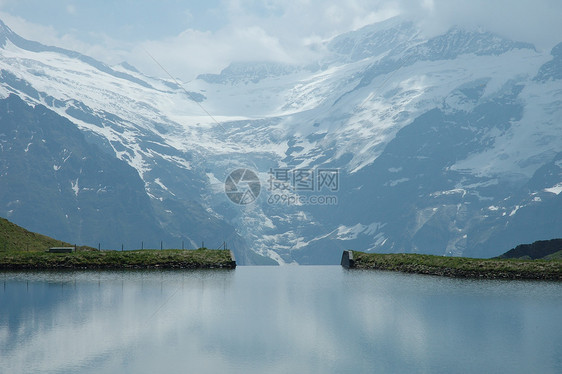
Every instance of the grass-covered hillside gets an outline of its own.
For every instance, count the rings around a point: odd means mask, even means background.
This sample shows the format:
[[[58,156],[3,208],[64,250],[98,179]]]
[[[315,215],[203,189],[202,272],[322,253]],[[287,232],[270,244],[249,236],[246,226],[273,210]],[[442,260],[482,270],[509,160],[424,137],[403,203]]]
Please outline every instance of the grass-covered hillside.
[[[349,267],[359,269],[373,269],[399,271],[403,272],[469,278],[500,279],[529,279],[562,280],[562,260],[531,260],[509,259],[483,259],[459,257],[450,257],[415,254],[381,254],[352,251],[352,260]]]
[[[562,239],[552,239],[550,240],[545,240],[537,241],[531,244],[523,244],[516,247],[499,256],[499,258],[505,258],[530,259],[534,260],[539,259],[544,259],[548,260],[555,259],[562,259]]]
[[[51,247],[63,246],[68,247],[73,245],[51,238],[47,236],[31,232],[3,218],[0,218],[0,251],[43,251],[47,250]]]
[[[99,251],[90,247],[77,247],[77,252],[67,253],[49,253],[48,249],[52,247],[72,247],[73,245],[39,234],[31,232],[0,217],[0,269],[125,269],[148,268],[235,268],[236,264],[229,250],[211,250],[207,249],[189,250],[147,250],[125,251]]]

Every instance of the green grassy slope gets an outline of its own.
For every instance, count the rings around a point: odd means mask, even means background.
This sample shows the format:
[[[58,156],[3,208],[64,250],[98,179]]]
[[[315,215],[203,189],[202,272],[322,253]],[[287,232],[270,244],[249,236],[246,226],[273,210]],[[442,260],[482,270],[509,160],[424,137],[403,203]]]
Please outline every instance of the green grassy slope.
[[[38,234],[27,230],[3,218],[0,218],[0,251],[44,251],[51,247],[60,246],[74,246],[69,243],[62,242],[44,235]]]
[[[353,251],[354,268],[361,269],[374,269],[400,271],[411,273],[473,278],[502,279],[537,279],[562,280],[562,260],[531,260],[509,259],[482,259],[458,257],[450,257],[415,254],[381,254]]]
[[[499,258],[508,258],[531,259],[549,259],[560,258],[560,253],[562,250],[562,239],[552,239],[550,240],[543,240],[537,241],[531,244],[522,244],[510,250],[499,256]]]
[[[74,245],[39,234],[31,232],[0,217],[0,269],[120,269],[143,268],[235,268],[236,264],[232,259],[230,250],[210,250],[206,249],[192,250],[147,250],[125,251],[99,251],[90,247],[77,247],[77,252],[69,253],[47,253],[48,248],[61,246],[70,247]]]

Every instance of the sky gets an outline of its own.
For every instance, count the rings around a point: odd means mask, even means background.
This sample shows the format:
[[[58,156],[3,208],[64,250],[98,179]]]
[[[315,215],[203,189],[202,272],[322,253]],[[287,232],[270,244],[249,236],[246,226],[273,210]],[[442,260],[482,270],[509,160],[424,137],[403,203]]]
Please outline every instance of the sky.
[[[287,63],[309,63],[322,55],[322,43],[336,35],[396,16],[401,16],[416,22],[427,36],[438,35],[454,25],[485,29],[516,40],[534,43],[539,50],[548,50],[562,41],[562,0],[556,0],[280,0],[203,0],[199,1],[159,0],[0,0],[0,18],[17,33],[28,39],[81,52],[111,65],[126,61],[148,75],[165,77],[166,73],[149,57],[148,52],[173,75],[184,81],[192,80],[201,73],[217,73],[231,62],[248,61],[275,61]]]

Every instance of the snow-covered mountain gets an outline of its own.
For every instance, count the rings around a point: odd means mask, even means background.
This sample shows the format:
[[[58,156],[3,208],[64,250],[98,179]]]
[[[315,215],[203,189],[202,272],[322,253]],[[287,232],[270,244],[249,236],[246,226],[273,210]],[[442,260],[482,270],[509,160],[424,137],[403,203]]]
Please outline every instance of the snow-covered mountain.
[[[485,31],[454,28],[436,37],[426,39],[413,23],[396,18],[335,37],[325,43],[326,56],[312,65],[297,66],[266,62],[236,63],[217,74],[204,74],[180,88],[175,82],[147,77],[127,64],[111,67],[77,53],[24,40],[0,23],[0,97],[16,95],[40,112],[51,110],[81,131],[74,141],[92,144],[102,157],[135,172],[124,181],[110,179],[101,184],[126,184],[137,178],[144,213],[139,221],[101,209],[101,216],[118,226],[126,219],[133,226],[154,227],[155,234],[169,241],[185,240],[191,247],[203,241],[210,246],[226,241],[235,247],[240,263],[260,262],[259,254],[283,263],[337,263],[343,249],[479,256],[495,256],[518,244],[562,235],[562,44],[549,51],[539,51],[530,44],[509,40]],[[59,208],[62,219],[57,225],[42,223],[52,207],[47,204],[36,218],[16,203],[35,195],[36,184],[0,195],[0,214],[36,231],[56,235],[56,227],[67,227],[63,239],[96,246],[99,229],[91,222],[75,231],[76,211],[91,211],[97,199],[78,199],[93,189],[104,188],[90,172],[79,168],[79,159],[67,175],[63,173],[70,150],[58,142],[59,152],[48,155],[53,165],[27,165],[33,172],[55,182],[47,188],[69,192],[63,200],[73,199],[80,202]],[[25,134],[16,126],[7,133],[4,118],[10,118],[10,96],[0,119],[3,170],[0,176],[2,192],[13,183],[13,160],[26,156],[36,143],[45,142],[38,113]],[[253,170],[261,182],[261,192],[253,204],[235,205],[225,193],[225,181],[230,171],[241,168]],[[138,241],[139,235],[128,234],[111,236],[112,243]],[[128,214],[134,205],[123,205]],[[89,178],[91,186],[80,182]]]

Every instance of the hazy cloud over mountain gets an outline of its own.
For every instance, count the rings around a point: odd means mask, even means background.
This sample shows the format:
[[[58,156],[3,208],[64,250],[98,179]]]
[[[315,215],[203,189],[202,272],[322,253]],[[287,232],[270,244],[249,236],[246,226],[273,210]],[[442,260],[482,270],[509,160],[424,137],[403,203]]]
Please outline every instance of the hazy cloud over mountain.
[[[453,25],[475,28],[480,27],[514,39],[534,43],[539,49],[548,49],[560,41],[562,26],[558,19],[562,12],[562,2],[555,0],[523,1],[447,0],[355,0],[346,2],[313,0],[285,1],[276,0],[262,1],[251,0],[191,2],[187,4],[183,1],[101,1],[91,2],[67,0],[54,2],[35,0],[21,1],[1,0],[0,5],[0,17],[14,30],[25,37],[83,52],[111,64],[126,60],[147,73],[163,76],[162,72],[146,54],[146,49],[175,75],[187,81],[204,72],[218,72],[232,61],[269,60],[293,63],[301,63],[319,57],[321,42],[335,35],[398,15],[413,19],[420,24],[428,35],[441,33]]]

